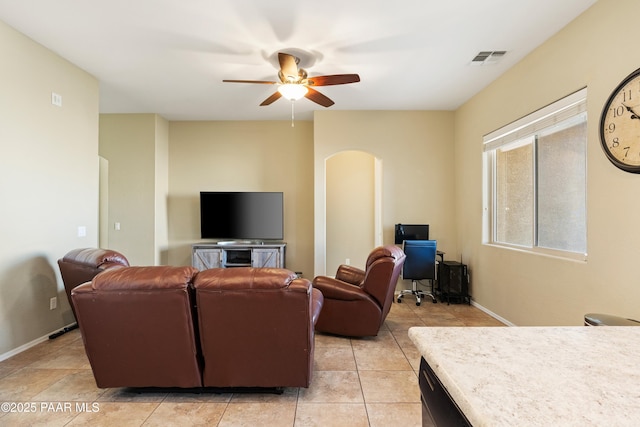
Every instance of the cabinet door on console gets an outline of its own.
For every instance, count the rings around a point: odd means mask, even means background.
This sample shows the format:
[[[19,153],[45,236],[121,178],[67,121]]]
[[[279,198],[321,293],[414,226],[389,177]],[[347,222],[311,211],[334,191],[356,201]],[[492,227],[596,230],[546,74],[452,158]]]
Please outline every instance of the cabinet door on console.
[[[267,249],[262,249],[254,248],[252,251],[252,267],[263,268],[267,267],[270,268],[282,268],[280,257],[280,252],[277,248]]]
[[[222,267],[222,249],[208,249],[200,248],[198,249],[194,249],[192,259],[192,266],[199,270],[203,270]]]

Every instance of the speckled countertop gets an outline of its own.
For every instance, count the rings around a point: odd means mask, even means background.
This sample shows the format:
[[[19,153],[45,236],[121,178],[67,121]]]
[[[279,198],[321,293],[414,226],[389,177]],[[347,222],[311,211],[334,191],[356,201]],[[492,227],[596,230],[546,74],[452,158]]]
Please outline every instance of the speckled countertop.
[[[640,426],[640,327],[580,327],[414,327],[409,329],[409,336],[470,422],[476,426]]]

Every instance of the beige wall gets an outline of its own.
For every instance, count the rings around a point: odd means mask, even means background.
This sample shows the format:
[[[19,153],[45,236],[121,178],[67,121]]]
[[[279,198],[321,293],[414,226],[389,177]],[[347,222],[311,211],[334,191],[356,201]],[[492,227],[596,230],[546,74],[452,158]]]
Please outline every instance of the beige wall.
[[[169,193],[168,198],[169,246],[167,263],[175,265],[190,264],[191,245],[200,241],[199,228],[199,191],[285,191],[285,240],[287,244],[287,267],[310,277],[320,274],[314,265],[314,224],[324,223],[324,211],[322,220],[314,220],[314,154],[317,174],[319,166],[324,171],[324,160],[352,150],[369,153],[371,161],[366,175],[370,181],[374,172],[373,157],[380,159],[382,166],[382,218],[384,243],[393,243],[393,227],[396,222],[428,222],[432,224],[432,235],[453,260],[457,258],[453,211],[454,207],[453,112],[367,112],[328,114],[317,114],[314,122],[297,122],[293,129],[288,122],[238,122],[194,121],[169,123]],[[354,249],[334,256],[331,267],[349,257],[353,264],[363,266],[375,238],[372,230],[365,235],[354,233],[364,222],[351,216],[344,217],[344,207],[338,203],[326,214],[343,222],[340,227],[351,230],[350,239],[358,247],[366,244],[368,250]],[[373,229],[374,215],[369,210],[366,227]],[[372,205],[373,194],[368,194],[368,204]]]
[[[154,175],[155,179],[154,194],[155,200],[154,215],[155,213],[154,222],[155,227],[154,234],[154,264],[167,265],[168,263],[169,240],[168,231],[168,208],[169,186],[169,122],[159,116],[155,116],[155,156]]]
[[[393,243],[393,225],[397,222],[431,222],[433,236],[451,257],[456,258],[453,206],[453,112],[339,112],[341,114],[316,117],[315,123],[298,121],[293,129],[288,122],[229,122],[207,121],[169,122],[168,127],[168,251],[163,251],[161,262],[176,265],[190,265],[191,244],[201,241],[199,233],[199,191],[283,191],[285,196],[285,240],[287,244],[287,267],[310,278],[318,274],[314,263],[314,207],[314,150],[325,153],[323,160],[354,149],[382,159],[382,220],[385,243]],[[110,224],[119,215],[148,228],[150,223],[147,196],[142,188],[133,192],[122,184],[129,181],[136,182],[152,176],[144,170],[161,151],[151,147],[158,134],[151,131],[151,115],[101,115],[101,154],[109,159]],[[333,218],[342,218],[342,228],[352,229],[351,240],[357,245],[366,245],[368,250],[356,249],[335,255],[332,264],[347,258],[362,266],[375,238],[372,231],[366,236],[352,233],[364,222],[351,216],[343,219],[344,207],[338,203],[328,214]],[[129,254],[144,250],[153,234],[136,238],[124,233],[126,225],[121,221],[121,231],[109,233],[117,237],[109,241],[109,246]],[[126,163],[119,173],[111,158]],[[373,229],[374,215],[369,211],[368,227]],[[370,181],[374,168],[372,163],[367,173]]]
[[[108,239],[105,246],[124,253],[132,265],[150,265],[159,264],[162,259],[167,259],[166,251],[168,246],[167,221],[168,167],[168,122],[155,114],[100,114],[99,147],[100,156],[108,161],[108,218],[107,223]],[[116,230],[116,222],[121,229]]]
[[[301,271],[305,277],[311,277],[313,264],[313,126],[311,122],[297,121],[294,128],[289,121],[239,122],[205,121],[201,122],[169,122],[169,199],[168,203],[169,221],[169,263],[176,265],[191,264],[191,244],[200,242],[199,191],[282,191],[284,195],[284,239],[287,243],[286,254],[286,267],[295,271]]]
[[[340,264],[347,263],[363,267],[370,252],[374,245],[376,231],[374,222],[375,212],[375,159],[371,154],[358,151],[343,151],[329,158],[326,163],[326,223],[327,271],[332,273],[336,271]]]
[[[452,112],[415,111],[317,111],[314,118],[315,210],[315,274],[335,274],[326,268],[326,165],[327,159],[342,151],[355,150],[369,153],[381,161],[381,182],[383,244],[394,244],[394,223],[429,223],[431,228],[430,237],[437,240],[439,249],[445,251],[449,259],[458,259],[457,232],[455,226],[455,199],[454,195],[456,162],[454,158],[453,135],[454,116]],[[356,240],[360,236],[350,236]]]
[[[56,261],[72,248],[96,246],[98,237],[98,83],[95,78],[0,22],[0,94],[0,235],[2,239],[0,252],[0,357],[42,338],[74,321],[59,274]],[[62,107],[51,105],[51,92],[62,95]],[[49,310],[49,299],[58,297],[58,309]],[[78,237],[78,227],[86,227],[86,237]]]
[[[640,52],[637,48],[637,18],[640,14],[640,3],[635,0],[601,0],[457,111],[456,116],[455,158],[459,160],[456,176],[457,226],[461,251],[472,271],[472,297],[482,306],[518,325],[580,325],[585,312],[604,312],[640,319],[640,288],[636,266],[640,255],[640,231],[636,219],[640,206],[640,199],[635,197],[640,187],[640,176],[620,171],[607,160],[600,146],[598,127],[601,110],[609,94],[623,78],[640,66]],[[482,136],[585,86],[588,90],[587,202],[588,240],[588,260],[582,263],[482,245]]]

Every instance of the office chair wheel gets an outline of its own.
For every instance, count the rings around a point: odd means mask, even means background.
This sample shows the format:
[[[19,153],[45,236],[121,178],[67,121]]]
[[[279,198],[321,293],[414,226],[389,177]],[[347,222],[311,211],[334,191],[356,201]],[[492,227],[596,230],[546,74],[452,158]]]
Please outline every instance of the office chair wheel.
[[[416,302],[416,306],[420,306],[422,304],[420,302]]]
[[[397,299],[397,303],[401,303],[402,301],[401,297],[398,297]]]

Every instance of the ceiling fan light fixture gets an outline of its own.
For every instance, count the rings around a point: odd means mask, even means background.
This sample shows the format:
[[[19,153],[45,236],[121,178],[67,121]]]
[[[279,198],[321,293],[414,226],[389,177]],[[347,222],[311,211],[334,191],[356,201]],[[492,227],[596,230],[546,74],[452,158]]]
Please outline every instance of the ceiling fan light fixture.
[[[294,101],[298,100],[305,96],[308,91],[307,87],[301,84],[291,83],[281,84],[278,88],[278,90],[282,96],[289,100]]]

